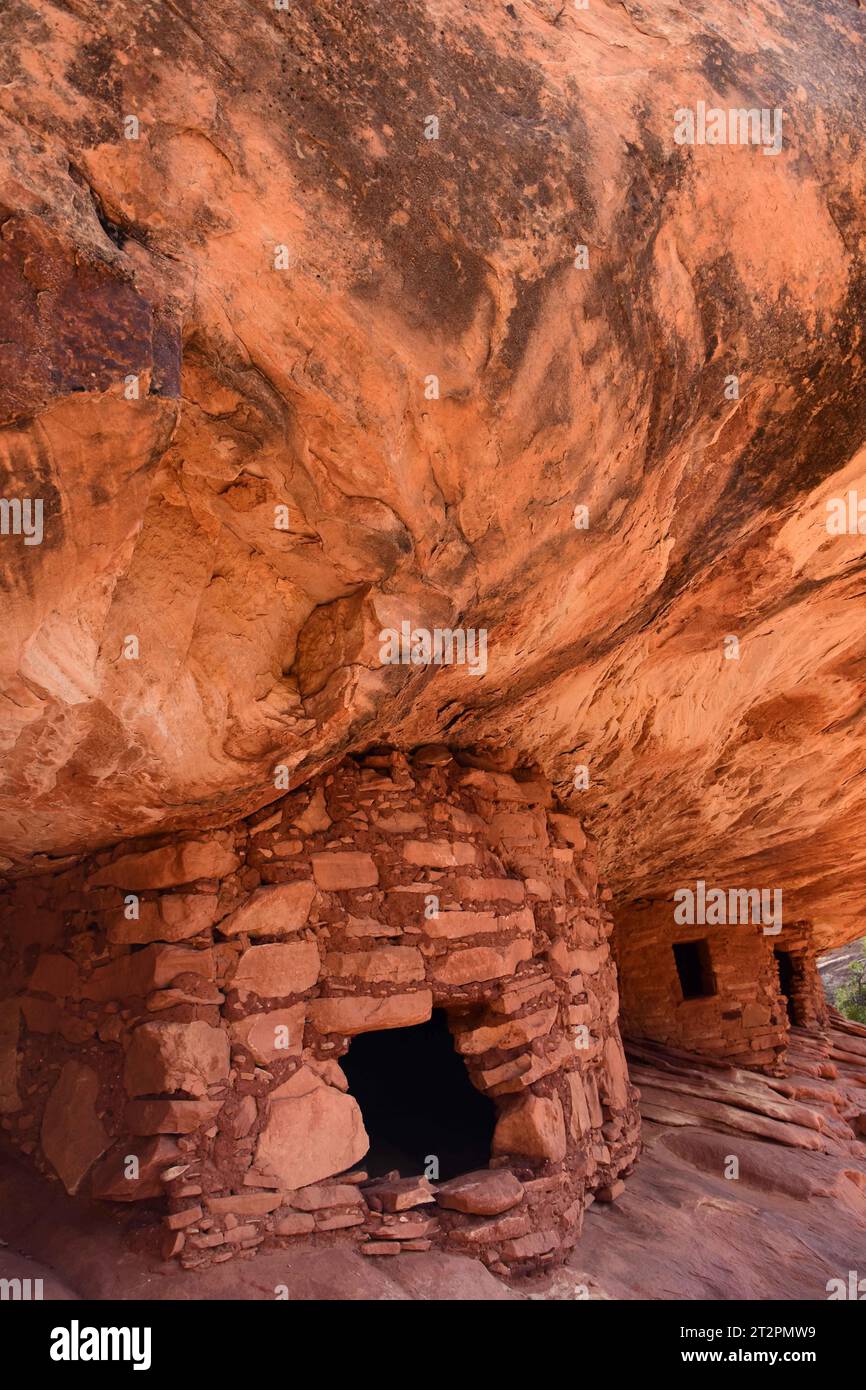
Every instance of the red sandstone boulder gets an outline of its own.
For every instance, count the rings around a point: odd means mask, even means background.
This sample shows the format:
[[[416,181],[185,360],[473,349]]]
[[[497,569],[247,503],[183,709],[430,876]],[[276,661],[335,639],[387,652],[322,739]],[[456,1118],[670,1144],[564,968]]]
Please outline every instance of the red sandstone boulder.
[[[603,1076],[605,1097],[613,1109],[624,1109],[628,1101],[628,1078],[627,1067],[622,1045],[618,1034],[610,1036],[604,1043],[604,1061],[605,1065]]]
[[[425,918],[422,925],[425,935],[432,938],[462,938],[479,934],[494,934],[499,927],[500,919],[492,912],[473,912],[457,910],[440,910],[435,918]]]
[[[396,834],[407,834],[422,831],[427,827],[423,815],[418,812],[405,812],[397,811],[382,815],[373,815],[372,821],[377,829]]]
[[[518,1213],[506,1214],[492,1219],[475,1221],[460,1228],[460,1240],[471,1246],[488,1246],[497,1245],[503,1240],[516,1238],[528,1233],[531,1229],[531,1218],[527,1208]]]
[[[315,1218],[311,1214],[293,1211],[283,1211],[278,1216],[275,1222],[275,1232],[278,1236],[293,1237],[311,1233],[315,1227]]]
[[[269,1099],[273,1101],[283,1099],[293,1099],[303,1096],[328,1083],[308,1065],[301,1065],[286,1080],[269,1092]],[[339,1089],[348,1090],[348,1085]]]
[[[99,1001],[112,1001],[131,996],[145,996],[153,990],[169,985],[180,974],[195,974],[212,981],[214,974],[214,956],[210,949],[198,950],[171,945],[154,944],[137,951],[122,955],[95,970],[89,978],[81,981],[78,992],[81,998]]]
[[[575,1071],[568,1073],[567,1080],[571,1101],[570,1131],[576,1140],[589,1133],[591,1126],[591,1121],[587,1099],[583,1081],[581,1075]]]
[[[231,981],[231,988],[254,993],[261,998],[276,998],[304,992],[317,982],[320,969],[319,949],[315,943],[304,941],[284,944],[266,944],[249,947],[241,956],[235,973]]]
[[[325,957],[324,967],[326,974],[332,977],[356,978],[366,983],[386,982],[395,985],[411,983],[424,979],[425,973],[425,964],[420,951],[413,947],[381,946],[374,950],[359,952],[332,952]]]
[[[501,1115],[495,1128],[492,1149],[495,1154],[519,1155],[538,1161],[560,1162],[564,1157],[566,1150],[566,1134],[562,1107],[558,1096],[546,1097],[528,1094]]]
[[[161,1134],[188,1134],[211,1123],[221,1108],[222,1102],[218,1100],[139,1100],[128,1101],[125,1111],[125,1121],[131,1134],[142,1136]]]
[[[526,940],[518,940],[501,947],[490,947],[482,946],[454,952],[433,965],[432,972],[435,979],[444,984],[464,984],[485,981],[512,974],[518,965],[532,956],[532,943]]]
[[[207,930],[213,922],[216,914],[218,899],[216,895],[203,893],[181,894],[166,893],[156,900],[144,900],[139,903],[137,919],[129,919],[124,911],[117,912],[107,920],[107,935],[110,942],[127,944],[144,944],[154,942],[173,942],[189,938]]]
[[[436,1202],[442,1207],[474,1215],[491,1216],[510,1210],[522,1200],[524,1188],[518,1179],[507,1169],[473,1171],[439,1185],[436,1191]]]
[[[423,1176],[402,1178],[398,1176],[394,1176],[371,1182],[365,1189],[365,1198],[373,1211],[394,1213],[408,1210],[419,1205],[428,1204],[435,1200],[435,1190],[427,1178]]]
[[[282,1193],[254,1192],[207,1197],[205,1200],[208,1211],[216,1215],[232,1214],[240,1217],[263,1216],[282,1206],[283,1198]]]
[[[346,1183],[334,1183],[332,1184],[314,1184],[294,1192],[289,1199],[289,1204],[295,1209],[308,1212],[317,1211],[331,1207],[345,1205],[355,1206],[364,1204],[364,1198],[357,1185]]]
[[[323,854],[312,855],[312,866],[317,886],[326,891],[337,891],[359,889],[375,886],[378,882],[378,871],[372,857],[366,853],[351,851],[336,851]]]
[[[526,1014],[519,1018],[491,1026],[482,1026],[460,1031],[455,1035],[455,1045],[458,1052],[465,1055],[476,1055],[497,1048],[506,1050],[524,1046],[534,1039],[545,1035],[550,1031],[557,1014],[558,1006],[554,1005],[548,1008]]]
[[[409,840],[403,844],[403,856],[406,862],[413,865],[425,867],[442,868],[471,865],[477,862],[478,852],[472,844],[439,840],[429,841]]]
[[[331,824],[331,820],[326,808],[323,788],[318,787],[314,792],[304,811],[292,820],[292,825],[308,836],[328,829]]]
[[[298,1098],[273,1101],[266,1125],[259,1138],[255,1158],[257,1168],[278,1178],[283,1189],[301,1188],[351,1168],[367,1151],[369,1142],[357,1103],[352,1097],[328,1087],[319,1087]]]
[[[461,902],[502,902],[523,903],[526,893],[524,880],[511,878],[480,878],[458,877],[455,884],[455,891]]]
[[[439,1230],[439,1222],[434,1218],[429,1218],[419,1214],[412,1213],[386,1218],[374,1226],[373,1231],[376,1241],[409,1241],[422,1240]]]
[[[503,1257],[508,1260],[518,1262],[528,1260],[554,1250],[559,1246],[559,1238],[554,1230],[549,1229],[530,1233],[512,1240],[504,1241],[501,1248]]]

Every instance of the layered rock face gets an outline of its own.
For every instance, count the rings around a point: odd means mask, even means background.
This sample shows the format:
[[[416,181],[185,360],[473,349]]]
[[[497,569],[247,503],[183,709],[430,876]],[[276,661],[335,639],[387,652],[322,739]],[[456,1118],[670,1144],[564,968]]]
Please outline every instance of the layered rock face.
[[[860,530],[829,534],[826,503],[863,489],[862,170],[864,14],[847,0],[688,6],[476,0],[299,0],[288,12],[262,0],[172,4],[10,2],[0,17],[0,284],[0,450],[4,500],[44,502],[42,540],[5,530],[0,541],[5,623],[0,668],[0,851],[11,874],[144,833],[223,825],[268,800],[272,764],[285,762],[297,786],[347,748],[384,736],[404,747],[444,734],[463,747],[488,740],[540,765],[595,826],[604,870],[620,901],[662,894],[713,869],[723,882],[783,885],[789,921],[812,920],[821,946],[859,930],[866,834],[860,767],[864,743]],[[377,634],[405,622],[487,630],[487,668],[381,665]],[[780,143],[677,144],[675,113],[698,105],[781,115]]]
[[[576,1240],[588,1201],[615,1198],[637,1155],[639,1124],[617,1025],[618,994],[608,941],[613,923],[597,891],[596,853],[575,819],[554,810],[545,781],[460,766],[440,747],[421,752],[412,766],[396,752],[350,760],[247,821],[195,838],[127,843],[67,871],[21,882],[2,904],[4,984],[2,1068],[2,1124],[15,1143],[72,1193],[119,1202],[164,1200],[164,1253],[190,1266],[314,1234],[342,1233],[372,1257],[441,1246],[478,1255],[499,1274],[561,1259]],[[434,1009],[445,1010],[454,1043],[477,1089],[493,1099],[497,1116],[488,1168],[438,1184],[417,1173],[370,1183],[362,1165],[369,1146],[364,1117],[339,1063],[359,1034],[422,1025]],[[430,1129],[430,1159],[437,1160],[437,1133]]]

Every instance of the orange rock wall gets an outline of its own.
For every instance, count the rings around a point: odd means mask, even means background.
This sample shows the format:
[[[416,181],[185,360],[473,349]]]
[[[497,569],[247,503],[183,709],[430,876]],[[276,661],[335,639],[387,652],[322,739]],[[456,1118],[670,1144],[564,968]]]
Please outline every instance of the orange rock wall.
[[[608,941],[613,922],[598,898],[595,851],[575,818],[555,813],[546,783],[456,764],[441,747],[413,765],[391,752],[351,760],[232,828],[182,839],[128,842],[62,873],[18,884],[1,909],[4,978],[3,1125],[20,1148],[75,1193],[122,1201],[161,1197],[164,1251],[191,1265],[306,1235],[350,1239],[377,1253],[435,1243],[479,1253],[498,1272],[556,1259],[575,1242],[591,1195],[610,1198],[637,1156],[639,1124],[617,1025],[618,994]],[[368,1135],[339,1063],[357,1033],[421,1023],[441,1007],[474,1084],[493,1098],[498,1112],[491,1163],[511,1171],[507,1212],[493,1218],[425,1203],[405,1220],[360,1186]]]

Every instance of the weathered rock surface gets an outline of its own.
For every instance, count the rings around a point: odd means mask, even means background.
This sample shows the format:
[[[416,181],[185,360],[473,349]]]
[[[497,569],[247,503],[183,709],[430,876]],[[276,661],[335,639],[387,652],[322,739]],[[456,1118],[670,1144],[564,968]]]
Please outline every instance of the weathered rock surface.
[[[131,1097],[183,1090],[193,1097],[203,1097],[209,1085],[226,1080],[229,1069],[229,1039],[223,1029],[210,1027],[206,1022],[168,1023],[144,1023],[134,1031],[124,1064],[124,1084]]]
[[[300,1051],[306,1011],[304,1004],[299,1004],[286,1009],[273,1010],[267,1013],[253,1014],[232,1024],[230,1030],[232,1042],[246,1047],[257,1062],[267,1065]]]
[[[411,1026],[429,1019],[432,1009],[432,993],[426,990],[420,990],[412,993],[378,997],[357,996],[341,998],[333,997],[313,1001],[310,1006],[310,1016],[316,1028],[323,1032],[338,1032],[352,1035],[375,1030]]]
[[[210,927],[214,919],[217,907],[217,897],[212,894],[166,894],[156,900],[148,900],[140,903],[137,917],[131,918],[119,911],[109,922],[107,928],[108,939],[115,943],[132,944],[145,944],[155,942],[173,942],[193,937]]]
[[[298,931],[306,923],[315,893],[314,884],[305,881],[301,881],[260,889],[242,906],[219,922],[219,930],[222,935],[231,937],[241,933],[251,936],[267,935],[280,936]]]
[[[0,441],[5,496],[45,500],[43,543],[0,539],[7,620],[0,667],[0,852],[15,870],[136,834],[219,823],[272,797],[277,764],[298,784],[348,743],[388,732],[403,742],[489,742],[540,762],[564,792],[586,765],[590,787],[570,794],[578,812],[592,811],[604,870],[621,899],[664,892],[711,866],[724,881],[783,883],[792,917],[817,917],[823,945],[857,932],[866,864],[866,798],[858,776],[866,740],[859,591],[864,535],[828,535],[825,503],[864,485],[863,299],[860,134],[866,125],[862,12],[847,0],[720,3],[707,21],[691,7],[504,5],[487,0],[347,8],[340,0],[300,0],[287,13],[234,1],[193,9],[10,1],[0,19],[2,266]],[[784,110],[782,150],[675,144],[673,110],[701,102]],[[381,666],[378,633],[407,621],[429,628],[460,623],[489,632],[489,668]],[[208,879],[215,868],[191,853],[124,865],[123,890]]]

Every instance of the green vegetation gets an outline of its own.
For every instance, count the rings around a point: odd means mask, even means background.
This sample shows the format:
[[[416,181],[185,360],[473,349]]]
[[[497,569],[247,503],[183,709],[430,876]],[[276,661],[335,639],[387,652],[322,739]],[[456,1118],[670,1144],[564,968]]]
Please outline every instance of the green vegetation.
[[[836,990],[835,1005],[843,1015],[857,1022],[866,1023],[866,936],[862,941],[864,956],[848,965],[849,979]]]

